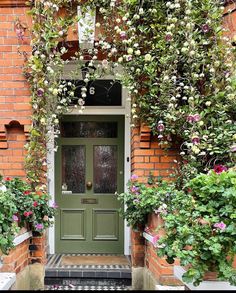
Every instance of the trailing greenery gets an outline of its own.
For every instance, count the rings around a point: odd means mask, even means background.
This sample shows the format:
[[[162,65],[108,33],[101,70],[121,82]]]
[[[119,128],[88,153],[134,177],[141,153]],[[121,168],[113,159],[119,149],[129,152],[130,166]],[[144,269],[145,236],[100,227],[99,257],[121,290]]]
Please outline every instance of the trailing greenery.
[[[166,214],[162,214],[166,235],[160,238],[158,244],[163,246],[157,250],[158,256],[167,256],[168,263],[173,263],[175,258],[180,259],[180,264],[188,269],[182,278],[188,283],[193,281],[196,286],[202,281],[205,273],[209,271],[213,271],[218,273],[218,278],[222,280],[227,280],[234,285],[236,284],[236,270],[231,267],[236,253],[236,172],[233,170],[219,172],[213,170],[206,174],[200,174],[186,184],[187,193],[178,193],[173,197],[171,197],[171,207]]]

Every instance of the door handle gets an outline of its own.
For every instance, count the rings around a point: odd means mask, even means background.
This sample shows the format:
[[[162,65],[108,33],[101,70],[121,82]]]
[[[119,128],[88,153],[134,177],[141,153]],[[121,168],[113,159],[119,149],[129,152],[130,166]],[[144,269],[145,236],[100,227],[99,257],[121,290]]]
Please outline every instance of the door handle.
[[[87,181],[86,185],[88,189],[92,187],[92,182],[91,181]]]

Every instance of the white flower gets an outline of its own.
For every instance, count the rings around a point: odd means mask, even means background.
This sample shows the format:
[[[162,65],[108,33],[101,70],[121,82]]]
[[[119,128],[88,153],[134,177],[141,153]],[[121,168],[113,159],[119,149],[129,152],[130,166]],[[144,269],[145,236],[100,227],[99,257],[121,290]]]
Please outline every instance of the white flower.
[[[150,54],[146,54],[145,57],[145,61],[149,62],[150,61],[152,60],[152,56]]]
[[[46,124],[46,120],[43,116],[40,120],[41,124],[45,125]]]
[[[210,106],[211,105],[211,101],[207,101],[205,104],[206,106]]]
[[[0,191],[4,192],[8,190],[7,189],[6,186],[1,183],[0,184]]]
[[[128,48],[127,51],[128,54],[131,55],[133,54],[133,49],[132,48]]]
[[[53,93],[52,91],[53,95],[57,96],[56,95],[58,94],[58,90],[57,89],[53,89]]]
[[[141,55],[141,51],[140,50],[136,50],[135,53],[135,55],[140,56]]]
[[[99,28],[101,25],[98,21],[96,24],[96,28],[97,26]]]
[[[139,12],[140,15],[144,14],[144,12],[143,8],[141,8],[140,7]]]

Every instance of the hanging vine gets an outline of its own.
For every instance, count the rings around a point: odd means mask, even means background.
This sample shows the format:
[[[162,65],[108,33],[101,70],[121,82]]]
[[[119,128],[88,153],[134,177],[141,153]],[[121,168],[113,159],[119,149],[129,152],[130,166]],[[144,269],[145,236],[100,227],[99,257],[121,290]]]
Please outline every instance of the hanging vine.
[[[127,87],[131,98],[131,114],[133,122],[140,120],[145,121],[156,135],[159,143],[165,145],[170,145],[174,137],[178,137],[181,143],[180,154],[187,164],[182,164],[182,183],[200,172],[205,172],[217,164],[226,163],[229,167],[235,164],[236,139],[235,110],[235,90],[236,82],[233,61],[235,50],[225,33],[222,24],[223,2],[212,0],[180,0],[162,1],[114,0],[80,1],[52,0],[50,1],[31,1],[31,14],[33,22],[31,31],[33,52],[26,65],[25,71],[32,93],[33,124],[30,133],[30,141],[27,145],[26,169],[28,177],[36,189],[45,189],[47,154],[46,145],[53,132],[55,138],[59,133],[59,117],[70,109],[71,99],[78,98],[79,113],[83,111],[88,82],[109,71]],[[83,18],[89,8],[97,9],[102,18],[102,23],[96,23],[96,27],[102,27],[102,34],[98,35],[93,48],[86,50],[80,49],[71,59],[77,62],[77,69],[74,73],[75,79],[87,61],[87,73],[83,78],[84,84],[79,97],[75,97],[73,84],[63,81],[63,67],[69,60],[65,61],[62,56],[68,51],[66,40],[68,29]],[[102,57],[96,71],[91,70],[99,57],[99,52]],[[77,5],[81,5],[82,17],[77,16]],[[121,65],[124,69],[122,75],[116,69]],[[62,8],[65,13],[60,16]]]

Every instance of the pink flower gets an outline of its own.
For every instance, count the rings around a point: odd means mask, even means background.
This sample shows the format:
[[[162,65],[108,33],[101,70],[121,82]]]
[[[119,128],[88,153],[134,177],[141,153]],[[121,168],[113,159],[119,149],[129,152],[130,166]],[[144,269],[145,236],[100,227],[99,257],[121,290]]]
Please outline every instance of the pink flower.
[[[28,211],[26,211],[22,214],[26,217],[27,217],[33,214],[33,212],[31,211],[26,212]]]
[[[12,218],[14,219],[12,220],[16,222],[19,221],[19,218],[15,215],[14,214]]]
[[[36,229],[38,230],[42,230],[44,227],[44,225],[40,223],[37,223],[35,226]]]
[[[134,173],[131,177],[131,180],[136,181],[138,178],[139,177],[135,174]]]
[[[160,238],[160,236],[159,235],[155,235],[152,239],[153,246],[154,245],[155,245]]]
[[[139,187],[133,186],[131,188],[131,192],[136,193],[139,191]]]
[[[227,171],[227,167],[226,167],[222,165],[215,165],[214,168],[214,172],[218,174],[222,173],[223,171]]]
[[[33,206],[36,207],[38,206],[38,202],[36,201],[34,201]]]
[[[218,222],[220,223],[216,223],[213,225],[216,229],[217,228],[221,230],[225,230],[226,226],[227,225],[223,222]]]
[[[10,181],[12,179],[10,177],[6,177],[5,180],[6,181]]]
[[[26,191],[24,191],[24,195],[29,195],[30,193],[30,191],[28,190]]]

